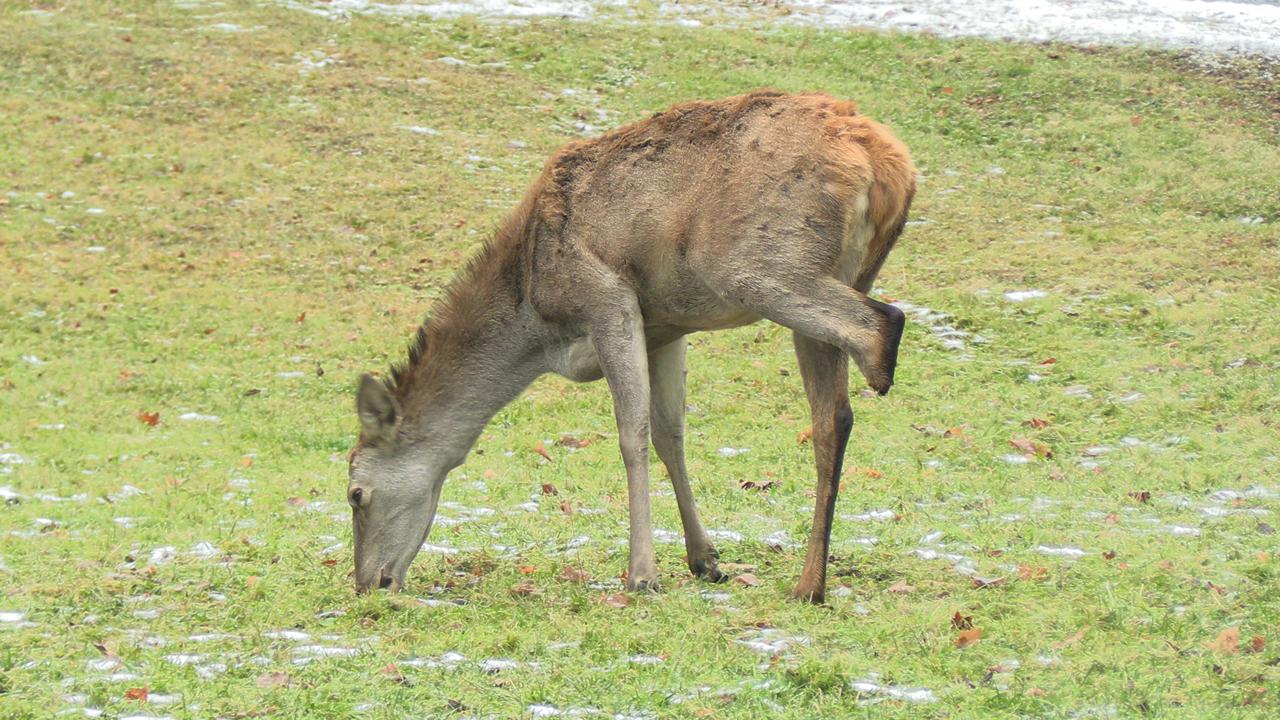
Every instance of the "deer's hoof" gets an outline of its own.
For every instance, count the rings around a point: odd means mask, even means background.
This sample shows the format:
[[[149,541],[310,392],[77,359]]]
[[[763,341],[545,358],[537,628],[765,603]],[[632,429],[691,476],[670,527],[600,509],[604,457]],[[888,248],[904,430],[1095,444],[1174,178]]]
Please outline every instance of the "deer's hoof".
[[[660,583],[658,578],[631,578],[629,577],[626,584],[627,591],[642,593],[657,593],[661,591]]]
[[[794,589],[791,595],[792,599],[817,605],[823,605],[825,602],[825,588],[819,587],[811,587],[805,584],[801,584]]]
[[[718,553],[714,553],[713,555],[705,559],[699,560],[694,560],[689,563],[691,572],[697,577],[712,583],[724,583],[730,578],[719,569],[715,559]]]

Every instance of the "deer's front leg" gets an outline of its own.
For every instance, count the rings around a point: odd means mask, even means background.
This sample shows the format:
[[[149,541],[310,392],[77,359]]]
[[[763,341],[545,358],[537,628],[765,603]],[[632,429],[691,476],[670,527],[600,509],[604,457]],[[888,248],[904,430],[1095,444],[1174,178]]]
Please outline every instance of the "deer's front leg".
[[[642,316],[635,296],[628,293],[623,299],[608,307],[599,308],[591,327],[590,335],[613,398],[621,451],[627,475],[630,526],[629,566],[626,586],[628,590],[657,591],[659,584],[652,538],[648,472],[650,394],[646,348]]]

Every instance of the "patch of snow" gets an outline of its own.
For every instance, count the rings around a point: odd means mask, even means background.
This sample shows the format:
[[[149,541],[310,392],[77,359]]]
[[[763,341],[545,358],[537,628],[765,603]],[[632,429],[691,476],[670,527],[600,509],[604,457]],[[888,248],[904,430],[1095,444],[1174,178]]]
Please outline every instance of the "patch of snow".
[[[1023,302],[1027,300],[1047,297],[1047,292],[1040,290],[1027,290],[1025,291],[1013,291],[1005,292],[1002,296],[1007,300],[1013,302]]]
[[[1059,557],[1078,558],[1085,556],[1087,552],[1078,548],[1067,546],[1052,546],[1040,545],[1035,549],[1040,554]]]

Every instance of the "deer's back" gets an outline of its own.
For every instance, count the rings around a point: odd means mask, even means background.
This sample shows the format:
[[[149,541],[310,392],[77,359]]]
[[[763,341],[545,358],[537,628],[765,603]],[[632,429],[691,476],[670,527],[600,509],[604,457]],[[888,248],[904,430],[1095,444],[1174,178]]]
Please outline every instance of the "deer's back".
[[[851,283],[869,271],[873,275],[901,228],[914,190],[914,171],[905,148],[882,126],[858,114],[852,103],[820,95],[788,95],[770,90],[720,100],[683,104],[600,137],[571,144],[550,160],[535,192],[537,234],[531,280],[562,282],[578,262],[598,263],[625,280],[638,294],[647,317],[698,324],[697,316],[718,315],[710,324],[736,324],[754,319],[729,312],[715,285],[718,274],[759,272],[766,266],[782,271],[834,273]]]

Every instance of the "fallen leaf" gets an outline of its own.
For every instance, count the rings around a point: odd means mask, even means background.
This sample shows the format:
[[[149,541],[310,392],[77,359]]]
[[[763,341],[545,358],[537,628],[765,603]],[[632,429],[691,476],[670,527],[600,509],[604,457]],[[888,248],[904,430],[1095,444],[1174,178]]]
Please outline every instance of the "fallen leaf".
[[[954,641],[955,646],[961,649],[969,647],[978,643],[982,635],[982,630],[975,628],[970,628],[959,632]]]
[[[1117,555],[1116,551],[1113,550],[1103,551],[1102,555],[1106,560],[1110,560],[1114,559]]]
[[[254,457],[246,455],[242,457],[240,463],[242,467],[251,467],[254,462]]]
[[[1250,641],[1246,649],[1246,652],[1251,653],[1261,653],[1265,648],[1266,642],[1264,636],[1253,636]]]
[[[1009,441],[1012,446],[1026,454],[1048,459],[1054,457],[1051,449],[1043,442],[1031,440],[1027,438],[1014,438]]]
[[[136,700],[142,702],[146,702],[149,694],[149,689],[146,685],[142,687],[127,689],[123,697],[130,700]]]
[[[529,575],[533,574],[537,572],[537,567],[530,565],[523,565],[518,568],[519,573],[523,575]]]
[[[613,594],[602,594],[600,597],[600,602],[608,606],[615,608],[622,608],[626,607],[630,604],[631,599],[628,595],[619,593]]]
[[[541,493],[544,495],[558,495],[558,490],[553,484],[549,483],[542,483],[541,486]]]
[[[1046,427],[1050,424],[1050,421],[1044,419],[1033,417],[1023,422],[1022,425],[1037,429],[1042,429]]]
[[[332,558],[328,559],[322,560],[322,565],[332,567],[337,565],[337,560]]]
[[[298,315],[295,320],[296,323],[301,324],[305,322],[306,316],[306,312],[304,311]]]
[[[741,489],[748,490],[766,491],[773,487],[776,484],[776,480],[744,480],[739,483]]]
[[[559,505],[562,513],[566,515],[572,515],[574,511],[572,505],[568,500],[562,500]]]
[[[247,588],[251,588],[255,587],[259,579],[257,575],[252,575],[245,578],[245,584]]]
[[[1058,361],[1055,357],[1048,357],[1038,363],[1041,365],[1046,366],[1054,364]]]
[[[962,630],[971,629],[973,628],[973,620],[972,616],[963,615],[957,610],[951,619],[951,624],[954,629]]]
[[[1140,503],[1149,503],[1151,496],[1151,492],[1143,490],[1145,491],[1132,491],[1127,493],[1129,497]]]
[[[570,566],[565,566],[559,576],[560,578],[571,582],[584,583],[588,582],[590,578],[589,574],[582,570],[574,568]]]
[[[291,676],[285,672],[275,671],[262,674],[256,678],[255,683],[257,687],[262,688],[288,687],[291,683]]]
[[[138,420],[151,427],[157,426],[160,416],[158,412],[154,412],[138,411],[136,416]]]
[[[286,504],[296,507],[300,507],[304,506],[308,503],[304,498],[297,496],[291,496],[286,499]]]
[[[965,426],[956,426],[948,429],[943,432],[942,437],[947,439],[963,437],[965,432]]]
[[[1033,687],[1028,689],[1025,693],[1026,696],[1033,697],[1044,697],[1048,694],[1042,689],[1037,687]]]
[[[973,576],[972,579],[973,588],[982,589],[1001,587],[1006,584],[1006,577],[1001,577],[987,578],[979,576]]]
[[[1018,575],[1020,580],[1027,581],[1042,581],[1048,579],[1049,575],[1048,567],[1038,566],[1020,565],[1018,568]]]
[[[1082,640],[1085,634],[1087,628],[1083,628],[1075,634],[1066,638],[1051,647],[1055,650],[1060,650],[1064,648],[1075,644]]]
[[[954,90],[951,86],[944,86],[940,91],[944,94],[949,95],[953,94]]]
[[[812,439],[813,433],[813,429],[812,426],[803,430],[798,433],[796,438],[797,444],[802,445],[806,444]]]
[[[760,580],[753,574],[745,573],[735,577],[734,582],[747,587],[754,587],[760,585]]]
[[[891,593],[904,594],[915,591],[915,587],[903,581],[900,581],[893,584],[887,588],[887,591]]]
[[[1140,125],[1144,119],[1139,115],[1135,115],[1130,117],[1129,121],[1131,125],[1136,126]]]
[[[1238,627],[1231,627],[1222,631],[1215,640],[1207,644],[1210,650],[1219,655],[1235,655],[1239,649],[1240,632]]]
[[[539,592],[534,584],[528,580],[517,584],[512,587],[510,592],[513,596],[520,597],[529,597],[535,595]]]
[[[494,480],[497,476],[497,472],[490,468],[484,470],[483,475],[484,480]]]
[[[538,442],[532,447],[533,451],[541,456],[548,461],[551,461],[552,459],[542,442]]]
[[[569,435],[562,435],[556,443],[563,447],[575,449],[579,449],[587,447],[594,441],[590,438],[579,439]]]

